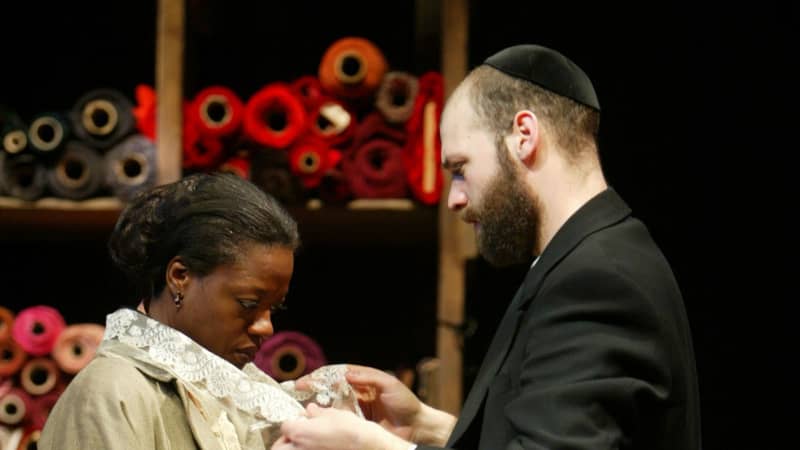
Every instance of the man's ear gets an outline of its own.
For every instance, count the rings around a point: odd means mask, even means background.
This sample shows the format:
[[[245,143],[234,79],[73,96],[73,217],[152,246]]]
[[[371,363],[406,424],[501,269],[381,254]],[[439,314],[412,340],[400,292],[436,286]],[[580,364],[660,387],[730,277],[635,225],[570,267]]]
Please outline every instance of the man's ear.
[[[172,296],[178,293],[185,293],[187,284],[188,284],[190,277],[189,269],[188,268],[180,256],[173,257],[168,264],[166,270],[166,286],[170,289]]]
[[[534,160],[540,141],[540,128],[538,120],[535,114],[528,110],[521,110],[515,115],[513,124],[514,130],[514,145],[517,158],[526,165],[530,165]]]

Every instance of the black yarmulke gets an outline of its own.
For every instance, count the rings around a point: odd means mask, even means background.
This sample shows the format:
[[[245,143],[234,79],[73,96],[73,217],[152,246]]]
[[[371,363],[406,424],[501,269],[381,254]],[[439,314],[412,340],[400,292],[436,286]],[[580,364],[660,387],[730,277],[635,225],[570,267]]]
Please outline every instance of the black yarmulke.
[[[600,107],[599,102],[591,81],[581,68],[563,55],[554,50],[542,46],[530,44],[509,47],[498,52],[486,59],[483,63],[511,76],[532,82],[551,92],[568,98],[599,111]]]

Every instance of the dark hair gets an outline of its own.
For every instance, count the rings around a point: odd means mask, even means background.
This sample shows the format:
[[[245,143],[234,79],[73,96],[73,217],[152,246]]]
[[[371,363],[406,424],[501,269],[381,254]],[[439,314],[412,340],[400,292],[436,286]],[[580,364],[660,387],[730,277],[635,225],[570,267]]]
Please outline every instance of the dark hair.
[[[599,127],[600,115],[598,111],[578,103],[570,99],[548,91],[530,82],[510,76],[489,66],[481,65],[472,70],[469,76],[469,99],[478,116],[486,123],[490,132],[494,133],[500,142],[512,131],[514,115],[519,111],[526,109],[533,111],[546,127],[554,133],[560,147],[567,151],[566,158],[576,164],[586,149],[595,148]]]
[[[111,235],[108,246],[112,260],[133,282],[140,296],[150,298],[159,294],[165,287],[165,274],[168,262],[176,256],[181,256],[189,270],[201,276],[207,275],[219,266],[234,261],[244,250],[246,244],[253,243],[287,247],[295,250],[300,243],[296,223],[275,199],[251,183],[235,175],[227,174],[196,174],[136,195],[122,212]]]

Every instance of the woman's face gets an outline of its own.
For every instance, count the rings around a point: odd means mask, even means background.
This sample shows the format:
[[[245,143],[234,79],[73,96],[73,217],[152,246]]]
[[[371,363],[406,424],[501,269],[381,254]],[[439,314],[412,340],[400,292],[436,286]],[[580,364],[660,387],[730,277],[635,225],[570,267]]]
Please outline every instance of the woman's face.
[[[214,271],[203,277],[193,275],[190,268],[180,284],[184,297],[181,308],[177,310],[171,325],[214,353],[240,368],[252,360],[263,339],[274,333],[271,317],[274,309],[282,303],[287,293],[293,271],[294,251],[285,247],[253,244],[245,246],[245,250],[233,263],[217,267]]]

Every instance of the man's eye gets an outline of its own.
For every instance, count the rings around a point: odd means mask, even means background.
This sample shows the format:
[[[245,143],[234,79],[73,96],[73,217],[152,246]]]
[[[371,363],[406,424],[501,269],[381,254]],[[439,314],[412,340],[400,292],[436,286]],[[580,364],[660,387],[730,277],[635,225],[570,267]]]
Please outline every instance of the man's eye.
[[[259,303],[258,301],[253,300],[239,299],[238,301],[243,308],[248,309],[253,309],[257,307]]]

